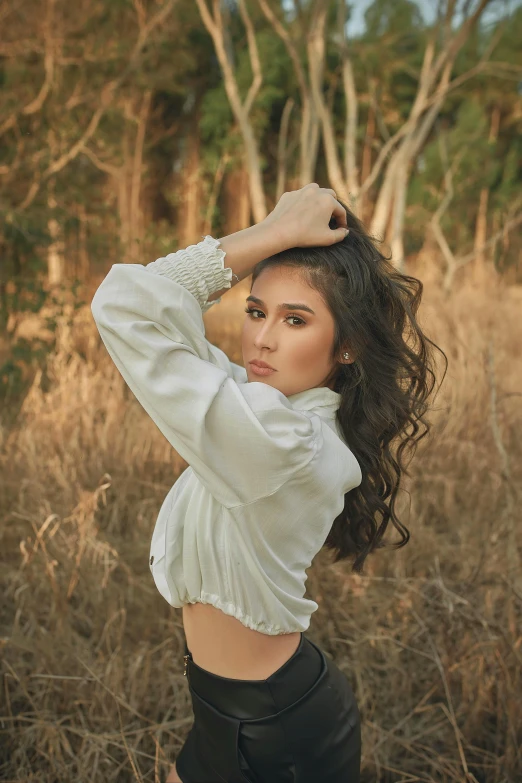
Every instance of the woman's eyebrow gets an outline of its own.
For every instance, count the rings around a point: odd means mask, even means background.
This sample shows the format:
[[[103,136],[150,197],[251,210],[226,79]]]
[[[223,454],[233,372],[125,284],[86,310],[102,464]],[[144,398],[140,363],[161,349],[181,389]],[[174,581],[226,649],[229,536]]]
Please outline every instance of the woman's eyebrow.
[[[315,315],[315,313],[310,307],[305,304],[301,303],[283,303],[277,306],[277,310],[291,309],[292,310],[303,310]],[[264,307],[265,303],[257,297],[251,295],[246,298],[246,302],[251,301],[259,305]]]

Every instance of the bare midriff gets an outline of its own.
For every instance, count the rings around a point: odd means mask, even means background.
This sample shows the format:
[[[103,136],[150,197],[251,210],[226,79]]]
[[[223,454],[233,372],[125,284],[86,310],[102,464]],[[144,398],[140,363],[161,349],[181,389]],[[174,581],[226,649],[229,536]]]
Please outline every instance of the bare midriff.
[[[266,679],[286,662],[296,651],[300,641],[300,631],[276,635],[268,635],[246,627],[237,619],[209,604],[196,603],[183,605],[183,621],[187,645],[194,662],[203,669],[220,676],[235,679],[258,680]]]

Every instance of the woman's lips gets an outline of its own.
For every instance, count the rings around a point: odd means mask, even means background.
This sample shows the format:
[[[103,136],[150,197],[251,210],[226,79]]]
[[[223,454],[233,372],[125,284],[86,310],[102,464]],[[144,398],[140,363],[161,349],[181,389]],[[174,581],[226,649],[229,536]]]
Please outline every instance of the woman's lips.
[[[270,368],[260,367],[254,364],[250,363],[249,365],[251,369],[252,372],[257,375],[266,376],[271,374],[275,372],[275,370]]]

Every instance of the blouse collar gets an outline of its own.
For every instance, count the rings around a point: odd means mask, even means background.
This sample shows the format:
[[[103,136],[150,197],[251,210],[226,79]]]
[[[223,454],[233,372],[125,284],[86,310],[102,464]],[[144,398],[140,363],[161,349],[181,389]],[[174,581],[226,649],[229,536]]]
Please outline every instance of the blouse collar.
[[[288,396],[288,399],[294,408],[301,410],[317,410],[318,415],[322,417],[334,418],[339,407],[341,398],[340,394],[327,387],[314,387]]]

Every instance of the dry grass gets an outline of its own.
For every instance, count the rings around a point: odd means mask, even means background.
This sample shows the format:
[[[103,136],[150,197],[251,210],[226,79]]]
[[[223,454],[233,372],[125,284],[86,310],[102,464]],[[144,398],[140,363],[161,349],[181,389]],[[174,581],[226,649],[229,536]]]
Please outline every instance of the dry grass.
[[[56,353],[50,359],[46,378],[37,375],[14,427],[4,418],[0,431],[3,681],[2,685],[0,778],[4,781],[37,781],[41,783],[163,781],[193,722],[187,685],[182,673],[183,633],[180,610],[171,609],[154,588],[147,563],[150,538],[160,504],[184,465],[131,395],[106,354],[87,307],[77,315],[73,329],[61,322]],[[413,534],[410,544],[400,552],[388,551],[369,559],[366,577],[352,575],[347,564],[330,565],[330,556],[321,551],[311,568],[308,591],[321,605],[308,632],[338,663],[353,683],[363,719],[363,782],[514,783],[522,778],[522,645],[519,514],[522,455],[520,347],[522,343],[519,290],[490,289],[487,295],[465,288],[448,299],[432,288],[426,290],[421,323],[451,359],[448,376],[435,405],[433,438],[419,449],[402,497],[403,519]],[[240,363],[237,319],[243,306],[234,292],[205,316],[209,337]]]

